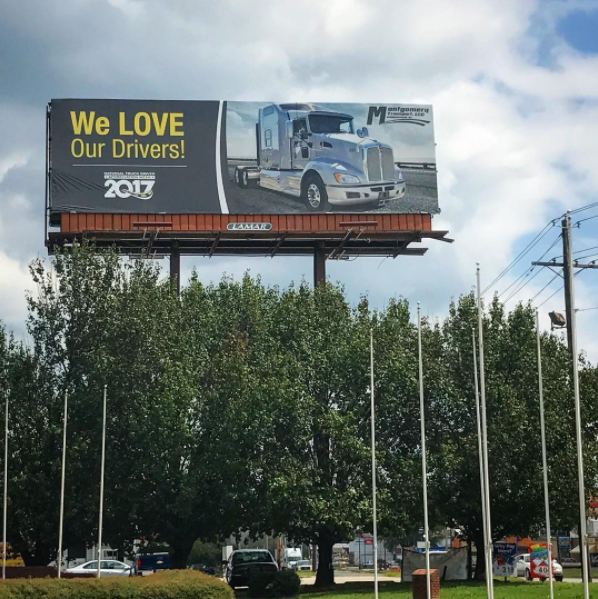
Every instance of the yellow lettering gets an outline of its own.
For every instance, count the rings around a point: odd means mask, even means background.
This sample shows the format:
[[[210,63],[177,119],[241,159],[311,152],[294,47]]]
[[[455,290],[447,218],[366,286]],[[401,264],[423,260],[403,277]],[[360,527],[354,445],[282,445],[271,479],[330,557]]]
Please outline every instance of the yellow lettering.
[[[162,155],[162,151],[160,146],[161,145],[156,143],[151,145],[150,152],[151,156],[153,159],[157,159],[163,157]]]
[[[98,118],[96,122],[96,130],[97,134],[101,135],[105,135],[109,133],[110,125],[108,118],[103,116]]]
[[[123,158],[125,151],[125,145],[123,141],[118,139],[113,139],[112,148],[112,158]]]
[[[136,134],[141,136],[145,136],[149,134],[151,130],[151,123],[149,114],[145,112],[139,112],[135,114],[134,121],[134,127]],[[143,118],[144,124],[141,123]]]
[[[83,129],[86,135],[90,135],[92,133],[93,125],[95,117],[95,111],[91,111],[88,116],[86,112],[79,112],[78,114],[74,111],[70,111],[71,120],[74,133],[77,135],[81,135],[81,130]]]
[[[159,118],[157,113],[152,111],[151,115],[155,130],[158,136],[164,136],[166,128],[168,121],[168,113],[163,113]]]
[[[84,145],[81,139],[76,138],[72,140],[71,145],[71,153],[73,157],[77,158],[81,158],[84,153]]]
[[[133,135],[133,131],[131,130],[127,130],[126,127],[126,116],[124,112],[119,112],[119,129],[120,135]]]
[[[183,125],[183,113],[170,113],[170,136],[184,136]]]
[[[179,148],[180,147],[176,144],[170,144],[168,150],[169,148],[169,157],[172,159],[176,159],[180,157]]]

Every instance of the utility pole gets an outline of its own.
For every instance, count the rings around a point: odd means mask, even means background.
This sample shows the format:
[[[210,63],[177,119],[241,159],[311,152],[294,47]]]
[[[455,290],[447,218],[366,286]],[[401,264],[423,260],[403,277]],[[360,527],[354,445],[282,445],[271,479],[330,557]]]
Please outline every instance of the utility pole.
[[[533,265],[563,268],[566,309],[566,320],[568,344],[572,360],[572,374],[574,397],[577,453],[579,503],[580,512],[579,533],[580,558],[582,565],[582,574],[584,590],[584,599],[590,599],[589,590],[590,570],[588,566],[587,537],[587,520],[583,457],[583,445],[579,383],[577,336],[574,277],[573,268],[586,269],[598,269],[598,264],[581,264],[573,260],[571,233],[571,212],[567,210],[567,215],[562,219],[563,253],[563,263],[553,262],[532,262]]]

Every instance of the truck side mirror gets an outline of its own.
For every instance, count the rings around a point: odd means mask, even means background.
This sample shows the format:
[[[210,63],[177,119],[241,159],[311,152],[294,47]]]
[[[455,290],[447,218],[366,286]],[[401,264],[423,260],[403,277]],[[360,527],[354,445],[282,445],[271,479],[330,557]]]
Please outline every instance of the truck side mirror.
[[[369,131],[367,127],[364,127],[357,130],[357,135],[361,138],[369,137]]]
[[[285,124],[285,135],[287,139],[292,139],[294,135],[293,132],[293,122],[291,121],[286,121]]]

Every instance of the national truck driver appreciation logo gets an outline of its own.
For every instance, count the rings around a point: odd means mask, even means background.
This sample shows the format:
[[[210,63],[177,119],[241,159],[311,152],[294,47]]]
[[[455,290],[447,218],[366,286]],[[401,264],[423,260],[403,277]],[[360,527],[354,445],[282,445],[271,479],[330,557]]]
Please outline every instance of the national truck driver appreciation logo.
[[[156,177],[154,172],[132,172],[128,171],[122,172],[109,171],[104,173],[104,185],[107,189],[104,195],[105,198],[112,199],[117,198],[126,199],[131,197],[146,201],[153,197],[153,189]]]
[[[405,106],[369,106],[367,124],[369,125],[374,124],[374,119],[378,119],[377,125],[385,124],[400,123],[412,124],[422,126],[428,125],[431,121],[429,117],[430,107]]]

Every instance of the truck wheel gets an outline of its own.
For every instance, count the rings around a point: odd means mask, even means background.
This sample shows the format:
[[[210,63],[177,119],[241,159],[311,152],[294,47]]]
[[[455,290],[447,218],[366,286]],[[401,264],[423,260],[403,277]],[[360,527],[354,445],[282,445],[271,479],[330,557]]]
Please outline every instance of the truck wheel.
[[[236,166],[235,171],[235,183],[241,188],[248,188],[248,175],[246,169],[242,169]]]
[[[309,209],[313,211],[327,211],[329,208],[327,191],[323,182],[319,176],[314,174],[309,176],[304,183],[302,197],[307,203]]]
[[[526,569],[525,578],[526,580],[530,581],[532,580],[530,570],[528,569]]]

